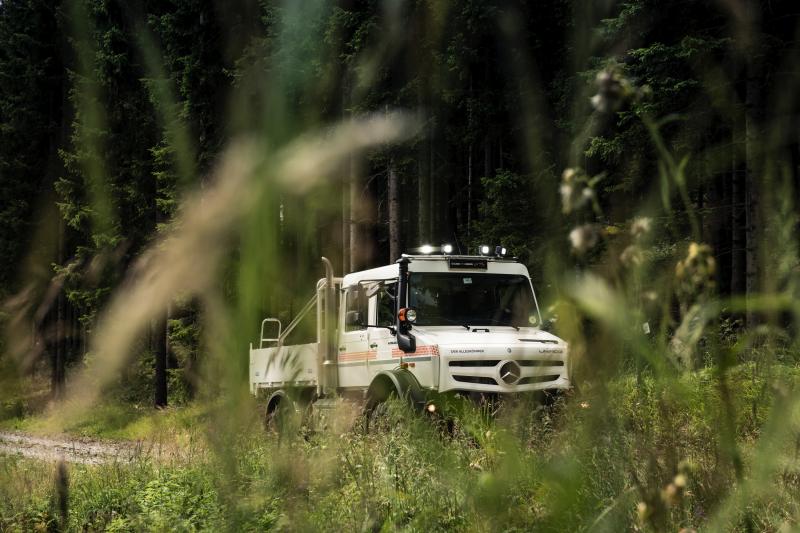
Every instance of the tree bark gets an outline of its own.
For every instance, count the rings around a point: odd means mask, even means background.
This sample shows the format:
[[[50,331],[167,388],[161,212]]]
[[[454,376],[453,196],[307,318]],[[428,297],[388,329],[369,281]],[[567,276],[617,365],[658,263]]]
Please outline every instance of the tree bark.
[[[436,192],[437,178],[435,159],[436,150],[435,139],[435,130],[432,125],[429,131],[429,179],[428,210],[429,224],[427,236],[429,241],[433,241],[436,237],[437,225],[436,200],[437,196]]]
[[[65,308],[66,302],[62,288],[58,293],[56,304],[57,309],[56,314],[55,343],[55,356],[52,380],[52,393],[55,398],[60,398],[63,393],[65,381],[66,351],[65,320]],[[59,248],[63,247],[60,241]]]
[[[418,226],[417,230],[419,243],[430,242],[430,208],[429,203],[430,183],[430,175],[427,167],[429,163],[425,149],[428,145],[422,141],[419,155],[418,174],[418,200],[417,204],[418,214],[417,220]]]
[[[468,147],[468,151],[467,190],[467,222],[466,227],[467,239],[470,240],[471,233],[472,213],[472,199],[473,177],[473,145],[471,142]]]
[[[492,154],[491,137],[489,133],[487,133],[484,138],[484,177],[489,178],[495,173],[492,167]]]
[[[350,213],[349,208],[350,182],[350,173],[348,168],[347,176],[342,181],[341,203],[342,202],[341,218],[342,224],[342,275],[351,272],[350,267]]]
[[[151,340],[155,345],[151,347],[154,355],[154,407],[159,408],[167,407],[168,402],[168,390],[167,373],[169,350],[168,344],[169,340],[168,335],[169,305],[163,312],[162,316],[156,318],[154,326],[155,330],[151,335]],[[159,224],[168,218],[168,213],[159,208],[156,202],[154,212],[154,231],[158,231]],[[155,182],[155,199],[157,199],[160,193],[158,181]]]
[[[155,407],[160,408],[166,407],[168,403],[167,374],[168,344],[168,312],[165,312],[163,316],[156,320],[154,336],[155,376],[154,391],[155,389],[154,402]]]
[[[745,281],[745,189],[743,152],[745,142],[743,138],[744,124],[744,119],[743,115],[736,118],[733,130],[733,141],[731,179],[731,202],[730,206],[731,218],[731,253],[730,258],[731,294],[745,294]]]
[[[758,48],[760,41],[759,25],[760,15],[756,3],[752,1],[748,5],[753,28],[753,34],[747,49],[745,95],[745,157],[746,161],[745,188],[745,255],[746,275],[745,287],[747,304],[747,326],[753,326],[755,319],[750,304],[751,299],[759,289],[759,247],[761,234],[760,205],[760,178],[763,171],[760,154],[763,141],[761,133],[761,114],[762,110],[761,91],[762,78],[761,63],[758,56]]]
[[[355,161],[351,158],[350,166],[349,185],[349,218],[348,222],[349,230],[349,264],[350,272],[356,271],[360,267],[359,252],[359,229],[358,220],[359,198],[359,181],[357,177]]]
[[[430,214],[428,202],[430,176],[428,167],[430,163],[427,152],[429,145],[423,137],[419,140],[417,159],[418,163],[417,176],[417,194],[418,196],[416,205],[417,215],[416,219],[417,225],[417,244],[429,242],[430,238],[429,233],[429,220]],[[429,132],[432,119],[430,115],[431,105],[425,106],[425,90],[421,87],[418,93],[418,107],[427,117],[428,124],[426,126]]]
[[[389,262],[392,263],[400,257],[401,250],[400,241],[400,218],[399,213],[400,211],[398,177],[396,167],[393,159],[390,159],[388,170],[388,203],[389,211],[388,215],[389,223]]]

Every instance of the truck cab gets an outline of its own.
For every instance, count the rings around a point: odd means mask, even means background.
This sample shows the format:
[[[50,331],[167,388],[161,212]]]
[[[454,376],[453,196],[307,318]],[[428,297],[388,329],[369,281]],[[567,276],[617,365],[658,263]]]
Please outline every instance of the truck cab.
[[[516,261],[495,257],[417,255],[403,257],[406,263],[406,290],[401,290],[401,263],[350,274],[343,278],[339,316],[341,320],[338,346],[339,384],[341,388],[360,387],[372,380],[383,370],[401,366],[412,374],[422,388],[439,392],[458,391],[474,391],[499,394],[537,390],[569,388],[567,346],[561,339],[541,329],[542,320],[527,268]],[[398,345],[397,330],[404,326],[397,323],[396,313],[406,309],[407,334],[414,337],[414,350],[405,351]]]

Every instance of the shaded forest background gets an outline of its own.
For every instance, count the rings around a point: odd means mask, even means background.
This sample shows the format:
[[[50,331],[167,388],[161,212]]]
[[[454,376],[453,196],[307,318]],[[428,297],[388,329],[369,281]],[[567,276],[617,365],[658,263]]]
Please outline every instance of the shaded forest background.
[[[793,203],[800,180],[800,131],[798,127],[798,8],[794,2],[638,0],[624,2],[512,1],[317,2],[84,1],[3,0],[0,5],[0,294],[6,301],[5,322],[24,319],[27,345],[5,347],[25,352],[17,371],[48,371],[57,395],[71,367],[82,364],[99,312],[144,249],[170,228],[185,192],[202,187],[229,141],[255,135],[267,140],[263,149],[278,148],[309,129],[368,114],[407,110],[419,120],[414,138],[352,159],[323,191],[304,196],[276,192],[258,230],[265,249],[281,256],[285,268],[261,272],[269,291],[257,296],[262,312],[289,317],[311,294],[322,254],[332,259],[339,273],[385,264],[424,243],[453,243],[463,252],[474,252],[478,243],[503,244],[530,267],[535,287],[551,300],[561,291],[552,265],[566,263],[576,270],[614,271],[616,263],[636,260],[617,236],[643,214],[654,238],[649,259],[672,270],[692,242],[707,244],[694,250],[713,258],[709,290],[721,295],[750,295],[778,288],[776,272],[797,271],[797,263],[783,264],[770,246],[773,231],[789,232],[796,244],[797,216]],[[151,326],[123,380],[126,399],[152,398],[161,406],[196,394],[198,361],[203,355],[203,306],[194,299],[178,295]],[[219,282],[227,299],[243,298],[231,280],[249,253],[241,249],[229,259]],[[728,314],[733,330],[760,320],[755,312]],[[679,176],[675,190],[664,187],[665,175]],[[780,231],[768,223],[777,216],[784,223]],[[681,307],[680,296],[667,305]]]

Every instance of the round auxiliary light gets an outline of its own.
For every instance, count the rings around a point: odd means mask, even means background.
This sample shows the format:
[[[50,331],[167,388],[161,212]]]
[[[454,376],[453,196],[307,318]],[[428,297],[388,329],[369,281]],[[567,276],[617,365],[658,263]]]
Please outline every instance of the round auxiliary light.
[[[405,318],[408,322],[415,322],[417,318],[417,313],[415,309],[406,309]]]
[[[451,254],[453,251],[453,246],[450,244],[446,244],[442,245],[441,250],[443,254]]]
[[[489,245],[481,245],[480,247],[480,251],[481,255],[489,255],[490,251],[491,250]]]
[[[430,244],[426,244],[420,247],[420,252],[423,254],[430,254],[433,252],[433,248]]]
[[[429,403],[426,408],[429,413],[434,413],[436,410],[436,405],[433,403]]]

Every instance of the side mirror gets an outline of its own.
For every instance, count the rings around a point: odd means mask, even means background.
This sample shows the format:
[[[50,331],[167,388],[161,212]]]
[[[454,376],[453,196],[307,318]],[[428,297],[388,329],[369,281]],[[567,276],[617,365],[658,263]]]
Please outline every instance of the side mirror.
[[[345,326],[361,326],[363,323],[360,311],[347,311],[345,317]]]
[[[416,340],[414,336],[402,331],[398,331],[396,336],[397,340],[398,347],[405,353],[412,353],[416,351]]]

